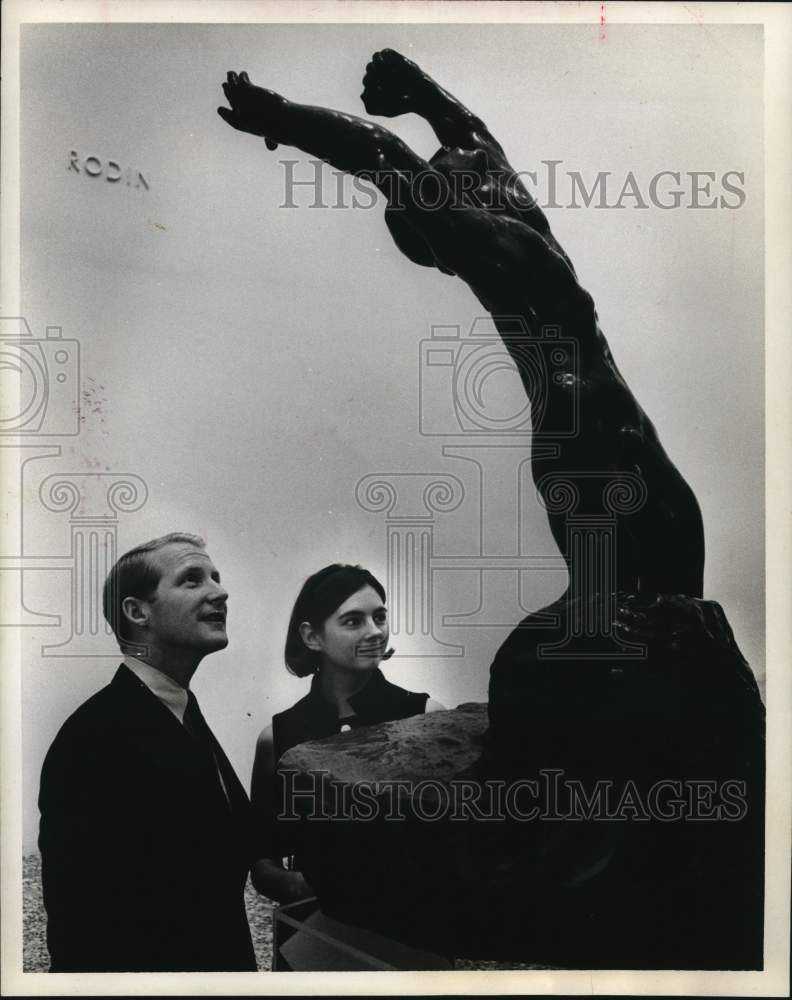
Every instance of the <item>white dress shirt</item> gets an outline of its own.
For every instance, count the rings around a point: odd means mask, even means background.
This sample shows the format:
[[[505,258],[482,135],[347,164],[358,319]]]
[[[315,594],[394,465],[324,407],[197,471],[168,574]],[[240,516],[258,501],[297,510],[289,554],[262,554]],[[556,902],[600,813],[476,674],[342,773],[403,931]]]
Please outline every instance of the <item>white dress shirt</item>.
[[[123,662],[140,680],[182,724],[188,701],[188,691],[165,673],[136,657],[127,654]]]

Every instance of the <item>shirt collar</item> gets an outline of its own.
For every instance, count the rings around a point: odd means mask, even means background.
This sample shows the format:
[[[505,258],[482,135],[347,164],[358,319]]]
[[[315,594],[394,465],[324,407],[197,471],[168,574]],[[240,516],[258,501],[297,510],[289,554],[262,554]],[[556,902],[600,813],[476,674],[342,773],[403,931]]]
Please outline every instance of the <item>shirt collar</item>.
[[[157,698],[182,724],[188,701],[188,691],[165,673],[142,660],[127,654],[124,658],[124,664]]]

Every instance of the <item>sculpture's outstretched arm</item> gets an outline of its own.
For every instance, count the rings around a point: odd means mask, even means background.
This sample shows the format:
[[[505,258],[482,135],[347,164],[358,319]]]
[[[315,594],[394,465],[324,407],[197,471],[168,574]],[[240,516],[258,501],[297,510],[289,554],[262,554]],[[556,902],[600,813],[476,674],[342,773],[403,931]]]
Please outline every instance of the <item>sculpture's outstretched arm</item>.
[[[437,170],[411,150],[400,138],[381,126],[338,111],[293,103],[278,94],[251,84],[246,73],[229,72],[223,89],[231,107],[217,109],[221,117],[235,129],[265,138],[268,147],[273,150],[281,143],[295,147],[330,164],[337,169],[364,177],[373,183],[387,198],[386,221],[399,248],[414,262],[437,267],[447,273],[456,273],[436,259],[421,227],[431,214],[442,231],[447,230],[447,212],[438,212],[432,207],[439,203],[449,205],[449,173]]]
[[[402,175],[410,178],[428,169],[428,164],[394,134],[378,125],[344,113],[318,107],[293,103],[276,93],[253,85],[245,72],[239,74],[229,72],[223,88],[231,108],[218,108],[219,115],[234,128],[266,139],[269,148],[274,149],[279,144],[294,146],[344,172],[366,175],[388,196],[393,187],[395,177]]]

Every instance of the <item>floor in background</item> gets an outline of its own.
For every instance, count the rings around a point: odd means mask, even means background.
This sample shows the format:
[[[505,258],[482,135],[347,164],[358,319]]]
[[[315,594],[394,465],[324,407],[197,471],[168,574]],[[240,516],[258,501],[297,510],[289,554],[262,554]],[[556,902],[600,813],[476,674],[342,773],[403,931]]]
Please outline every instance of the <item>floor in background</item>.
[[[40,874],[40,858],[37,853],[23,857],[23,969],[26,973],[47,971],[49,967],[49,957],[46,945],[46,917],[43,905]],[[249,881],[245,891],[245,902],[259,970],[268,972],[271,968],[272,950],[272,904],[256,893]],[[481,961],[456,960],[455,969],[478,970],[514,970],[536,968],[530,965]]]
[[[46,972],[49,967],[49,957],[46,945],[46,916],[43,905],[40,872],[40,857],[37,853],[23,857],[23,972]],[[267,971],[271,968],[272,948],[272,905],[255,891],[248,880],[245,892],[245,902],[259,970]]]
[[[48,971],[49,957],[46,946],[46,916],[43,905],[40,875],[40,858],[38,854],[23,856],[23,869],[22,874],[23,888],[23,971],[28,972]]]

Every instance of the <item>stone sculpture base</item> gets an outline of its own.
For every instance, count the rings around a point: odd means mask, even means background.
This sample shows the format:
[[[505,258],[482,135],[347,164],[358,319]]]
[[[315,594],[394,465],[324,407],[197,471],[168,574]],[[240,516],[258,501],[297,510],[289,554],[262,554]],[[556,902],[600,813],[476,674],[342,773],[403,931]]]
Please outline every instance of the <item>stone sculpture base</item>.
[[[294,747],[279,761],[280,774],[291,773],[286,786],[297,789],[293,802],[300,819],[300,866],[316,892],[323,911],[334,918],[384,934],[411,945],[448,955],[468,953],[460,942],[465,935],[463,914],[457,910],[457,897],[464,888],[458,869],[468,854],[464,843],[471,824],[452,822],[442,801],[443,789],[450,789],[455,780],[469,778],[480,758],[488,721],[486,704],[466,704],[453,711],[438,712],[372,726]]]
[[[564,968],[753,968],[761,966],[761,859],[757,859],[757,825],[623,820],[526,819],[513,813],[538,802],[546,811],[550,786],[537,771],[546,762],[522,760],[513,751],[519,740],[520,705],[514,702],[507,763],[503,759],[484,704],[467,704],[455,709],[369,727],[295,747],[282,758],[278,769],[289,774],[301,847],[299,863],[328,916],[449,957],[494,960]],[[538,796],[525,790],[505,808],[492,789],[538,779]],[[541,727],[547,733],[562,723],[564,707],[546,699]],[[523,699],[525,746],[536,746],[531,739],[541,720]],[[585,783],[603,761],[591,746],[592,769],[577,771]],[[623,744],[620,778],[629,770],[631,746]],[[582,761],[579,745],[553,762]],[[556,673],[562,686],[571,684],[564,670]]]

